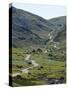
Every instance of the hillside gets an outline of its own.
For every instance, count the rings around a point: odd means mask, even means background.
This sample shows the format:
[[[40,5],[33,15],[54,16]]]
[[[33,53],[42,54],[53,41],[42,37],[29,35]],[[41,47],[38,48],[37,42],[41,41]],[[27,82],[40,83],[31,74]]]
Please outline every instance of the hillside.
[[[34,45],[34,44],[36,45],[39,44],[37,45],[41,44],[41,45],[45,43],[46,41],[46,39],[47,41],[49,37],[48,36],[49,32],[50,32],[55,29],[55,26],[47,20],[43,19],[43,18],[36,15],[30,13],[23,10],[17,9],[13,7],[11,8],[10,9],[10,15],[12,10],[12,36],[13,46],[17,46],[15,47],[21,46],[22,48],[23,44],[30,46],[28,45]]]
[[[56,36],[60,34],[56,34],[59,32],[59,33],[62,32],[62,29],[64,32],[65,33],[65,27],[66,23],[65,21],[65,17],[60,17],[48,20],[46,20],[41,17],[25,11],[23,10],[17,9],[13,7],[11,7],[9,11],[11,12],[9,12],[10,14],[10,18],[12,18],[12,43],[13,47],[21,47],[26,45],[27,46],[40,45],[40,46],[44,45],[48,42],[51,37],[51,39],[55,39],[55,37],[58,37]],[[60,36],[64,36],[62,37],[65,38],[65,34],[63,35]],[[11,14],[12,12],[12,16]],[[64,31],[63,29],[64,28]]]
[[[52,31],[51,33],[50,31],[49,37],[50,35],[50,39],[46,46],[47,50],[48,50],[48,54],[50,58],[50,59],[54,60],[58,60],[65,61],[66,59],[66,16],[63,16],[55,18],[49,20],[50,22],[50,23],[54,24],[57,29]]]
[[[62,17],[57,17],[49,20],[50,22],[57,26],[61,27],[66,24],[66,16],[60,16]]]

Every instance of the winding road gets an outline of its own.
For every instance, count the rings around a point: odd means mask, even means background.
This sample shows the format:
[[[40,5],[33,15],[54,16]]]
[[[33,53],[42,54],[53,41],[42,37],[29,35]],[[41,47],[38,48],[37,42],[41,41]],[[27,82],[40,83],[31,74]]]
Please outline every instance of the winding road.
[[[31,59],[31,54],[27,54],[25,58],[25,61],[28,63],[29,60],[33,66],[26,68],[22,68],[19,70],[23,72],[21,73],[28,73],[29,71],[29,69],[39,66],[38,62],[37,64],[35,60],[31,60],[30,57]],[[13,76],[11,77],[15,77],[22,74],[20,73],[16,73],[11,75]]]
[[[31,54],[27,54],[25,58],[25,60],[29,60],[31,56]]]

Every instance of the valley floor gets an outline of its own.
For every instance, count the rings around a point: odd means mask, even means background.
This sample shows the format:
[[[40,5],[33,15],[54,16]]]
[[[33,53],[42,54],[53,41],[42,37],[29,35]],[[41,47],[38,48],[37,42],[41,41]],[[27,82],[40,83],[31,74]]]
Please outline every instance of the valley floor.
[[[12,78],[12,82],[13,86],[22,86],[20,85],[24,86],[37,85],[52,84],[58,84],[65,83],[66,81],[66,68],[65,61],[59,60],[54,60],[50,59],[50,56],[49,58],[47,51],[46,53],[40,50],[38,52],[38,50],[36,51],[32,50],[25,48],[27,49],[23,48],[25,49],[21,48],[23,49],[19,48],[12,48],[12,73],[10,73],[10,75]]]

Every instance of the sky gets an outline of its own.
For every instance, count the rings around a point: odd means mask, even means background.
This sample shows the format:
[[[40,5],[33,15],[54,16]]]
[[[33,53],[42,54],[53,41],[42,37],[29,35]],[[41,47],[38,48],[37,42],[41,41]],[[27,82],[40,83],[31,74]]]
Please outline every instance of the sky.
[[[66,15],[66,8],[64,6],[50,5],[34,4],[30,4],[18,3],[13,3],[13,6],[17,8],[22,9],[24,10],[32,13],[40,16],[46,19],[50,19],[55,17],[64,16]]]

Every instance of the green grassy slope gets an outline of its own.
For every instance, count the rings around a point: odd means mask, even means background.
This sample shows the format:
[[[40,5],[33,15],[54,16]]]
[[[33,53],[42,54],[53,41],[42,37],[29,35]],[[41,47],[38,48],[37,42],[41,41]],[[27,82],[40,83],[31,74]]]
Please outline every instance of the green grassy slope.
[[[28,50],[29,49],[25,49],[21,48],[23,49],[19,48],[13,48],[13,52],[12,65],[13,65],[12,68],[12,75],[16,73],[20,73],[19,78],[17,77],[18,78],[14,77],[13,80],[13,86],[26,85],[26,86],[29,85],[36,85],[45,84],[49,84],[47,79],[51,78],[55,79],[60,80],[60,78],[63,78],[64,79],[64,83],[66,79],[65,75],[66,77],[66,72],[65,68],[66,70],[65,62],[62,60],[54,60],[55,58],[53,59],[49,58],[49,54],[48,53],[44,53],[43,51],[40,53],[36,51],[36,52],[29,53]],[[40,65],[36,67],[34,67],[29,69],[29,73],[25,73],[21,72],[21,68],[27,68],[32,67],[32,64],[28,64],[25,59],[25,58],[27,54],[27,52],[32,55],[31,56],[30,60],[34,60]],[[19,84],[20,85],[16,85],[15,83]],[[61,56],[60,59],[62,59]],[[20,79],[21,78],[23,79]]]

